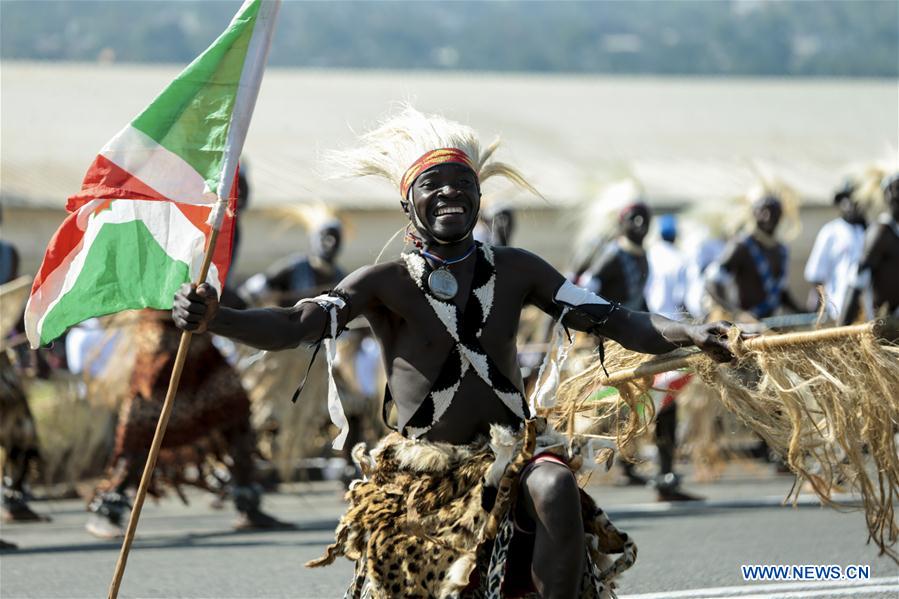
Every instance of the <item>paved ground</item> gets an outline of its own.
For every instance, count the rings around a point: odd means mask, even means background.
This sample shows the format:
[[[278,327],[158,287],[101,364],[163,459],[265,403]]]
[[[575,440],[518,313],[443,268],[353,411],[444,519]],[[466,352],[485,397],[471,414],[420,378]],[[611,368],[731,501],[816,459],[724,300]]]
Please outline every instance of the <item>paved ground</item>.
[[[899,598],[899,567],[865,544],[864,518],[858,513],[839,513],[804,500],[798,508],[779,506],[792,481],[757,470],[731,473],[723,480],[707,485],[692,484],[690,488],[710,498],[705,504],[672,506],[654,503],[650,490],[591,485],[590,490],[611,513],[617,525],[634,536],[640,549],[637,565],[621,580],[620,595],[634,599],[820,597]],[[173,498],[146,504],[122,588],[121,597],[325,598],[340,597],[351,571],[347,561],[322,570],[306,570],[302,563],[322,553],[343,506],[334,483],[295,485],[282,493],[266,496],[265,505],[278,516],[300,524],[298,531],[263,534],[230,532],[233,511],[211,509],[208,496],[194,494],[188,507]],[[21,546],[19,551],[0,556],[0,598],[47,597],[72,598],[105,596],[120,544],[95,540],[83,531],[85,516],[80,500],[37,502],[34,508],[53,517],[51,523],[3,526],[0,536]],[[744,583],[740,571],[741,564],[776,564],[869,565],[871,580],[861,583]]]

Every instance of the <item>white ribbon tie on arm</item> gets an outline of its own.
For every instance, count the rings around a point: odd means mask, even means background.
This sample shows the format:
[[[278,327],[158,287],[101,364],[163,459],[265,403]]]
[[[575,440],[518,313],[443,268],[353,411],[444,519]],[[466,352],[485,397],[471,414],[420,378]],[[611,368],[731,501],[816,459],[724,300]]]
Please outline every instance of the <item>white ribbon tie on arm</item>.
[[[567,358],[573,342],[565,339],[565,329],[562,321],[571,308],[586,305],[602,305],[610,303],[600,296],[586,289],[577,286],[571,282],[566,280],[555,294],[554,300],[564,308],[555,323],[549,348],[538,372],[537,382],[531,397],[530,406],[532,416],[536,415],[538,408],[547,408],[554,405],[556,392],[560,381],[562,369]]]
[[[322,295],[317,297],[300,300],[297,304],[314,303],[325,309],[329,319],[330,336],[323,341],[325,348],[328,372],[328,410],[331,421],[340,431],[332,443],[332,448],[336,450],[342,450],[349,432],[348,422],[338,392],[334,376],[334,363],[336,356],[336,342],[338,327],[338,311],[345,307],[346,303],[340,297],[328,295]]]
[[[332,444],[332,448],[336,450],[342,450],[349,432],[348,422],[338,393],[333,370],[336,353],[337,321],[337,307],[332,305],[329,312],[331,336],[324,341],[326,352],[328,371],[328,410],[332,423],[340,430]]]

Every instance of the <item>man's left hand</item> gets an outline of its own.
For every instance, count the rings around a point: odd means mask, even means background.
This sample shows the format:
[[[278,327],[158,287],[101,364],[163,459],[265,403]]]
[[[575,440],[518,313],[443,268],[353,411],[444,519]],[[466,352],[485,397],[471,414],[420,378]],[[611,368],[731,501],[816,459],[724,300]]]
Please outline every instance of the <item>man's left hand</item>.
[[[704,351],[717,362],[729,362],[734,358],[728,339],[728,331],[733,327],[732,323],[725,321],[718,321],[712,323],[688,326],[688,335],[695,345]]]

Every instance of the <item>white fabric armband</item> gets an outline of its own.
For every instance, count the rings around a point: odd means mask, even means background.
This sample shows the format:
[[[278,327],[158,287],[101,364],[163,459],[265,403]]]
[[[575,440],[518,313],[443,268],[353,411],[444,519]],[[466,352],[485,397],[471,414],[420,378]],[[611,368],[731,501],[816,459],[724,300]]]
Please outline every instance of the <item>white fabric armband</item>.
[[[329,315],[333,311],[338,311],[346,307],[346,301],[338,295],[325,293],[315,297],[300,299],[294,306],[299,306],[308,303],[314,303],[322,307]]]
[[[333,449],[342,450],[349,431],[348,422],[338,392],[334,376],[334,365],[336,354],[336,339],[338,335],[338,312],[346,306],[346,300],[336,295],[324,294],[313,298],[306,298],[299,301],[296,306],[308,303],[315,303],[325,310],[329,319],[329,325],[328,330],[330,334],[323,341],[325,346],[328,372],[328,409],[331,422],[340,430],[332,444]]]
[[[569,311],[573,308],[591,305],[607,305],[611,303],[600,296],[586,289],[577,286],[570,281],[566,280],[555,294],[554,301],[564,307],[554,326],[548,350],[538,372],[537,380],[530,401],[530,405],[532,416],[537,414],[537,409],[551,407],[555,402],[555,394],[560,382],[561,372],[573,342],[570,337],[566,343],[566,333],[562,321]]]
[[[600,305],[609,304],[609,301],[594,293],[586,289],[577,286],[570,281],[566,280],[556,293],[554,300],[558,303],[570,307],[575,307],[587,305]]]

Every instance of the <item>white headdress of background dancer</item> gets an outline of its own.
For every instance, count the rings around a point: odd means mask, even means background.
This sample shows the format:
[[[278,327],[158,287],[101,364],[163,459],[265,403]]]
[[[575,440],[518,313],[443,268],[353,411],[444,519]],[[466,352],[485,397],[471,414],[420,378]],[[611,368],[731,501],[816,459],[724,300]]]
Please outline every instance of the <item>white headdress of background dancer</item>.
[[[310,238],[311,243],[316,243],[315,237],[324,230],[334,229],[344,234],[352,231],[346,231],[346,227],[338,213],[320,200],[298,203],[274,207],[266,210],[267,214],[278,220],[280,233],[294,226],[299,226],[305,229]]]
[[[758,182],[749,189],[745,195],[741,197],[743,227],[750,230],[754,228],[754,220],[753,211],[757,204],[768,198],[774,198],[780,202],[782,214],[776,233],[776,237],[785,243],[794,240],[801,234],[802,224],[800,213],[801,198],[796,190],[782,180],[773,176],[764,175],[760,172],[756,171]]]
[[[578,274],[588,270],[604,247],[619,235],[620,213],[630,206],[640,203],[645,203],[643,187],[635,177],[629,177],[602,186],[594,196],[586,201],[569,215],[569,225],[576,231],[575,252],[572,262],[572,270]]]

